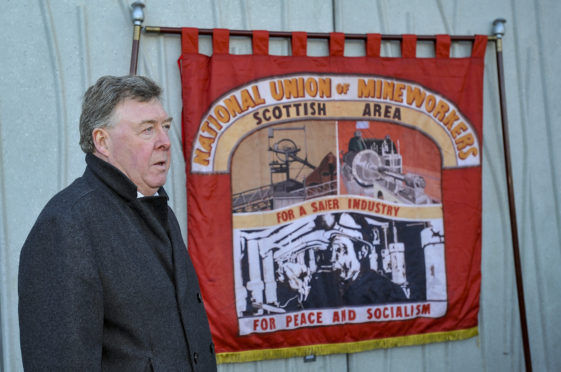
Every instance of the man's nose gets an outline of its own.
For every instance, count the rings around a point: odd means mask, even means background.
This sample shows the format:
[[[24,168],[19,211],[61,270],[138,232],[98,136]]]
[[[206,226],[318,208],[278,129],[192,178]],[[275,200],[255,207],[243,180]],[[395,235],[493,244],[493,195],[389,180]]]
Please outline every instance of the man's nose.
[[[171,146],[171,144],[168,130],[167,130],[162,127],[160,127],[158,131],[158,135],[156,141],[156,148],[164,150],[168,150]]]

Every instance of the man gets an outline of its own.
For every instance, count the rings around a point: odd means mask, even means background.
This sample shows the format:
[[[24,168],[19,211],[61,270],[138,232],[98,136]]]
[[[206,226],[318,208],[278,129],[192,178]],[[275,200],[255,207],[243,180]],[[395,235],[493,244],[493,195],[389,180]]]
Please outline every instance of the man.
[[[332,255],[331,261],[333,270],[337,272],[343,281],[355,280],[359,274],[361,269],[361,264],[355,251],[354,243],[349,236],[344,235],[335,235],[331,240],[330,244]],[[361,258],[365,256],[366,252],[365,253],[366,246],[362,246],[359,253]]]
[[[354,132],[354,137],[351,138],[349,142],[348,147],[349,152],[352,152],[357,153],[367,148],[367,146],[363,138],[362,137],[362,131],[358,130]]]
[[[28,237],[21,252],[19,279],[19,310],[22,357],[25,370],[88,371],[100,370],[117,371],[216,371],[214,349],[196,275],[187,253],[176,217],[167,204],[168,197],[163,187],[170,164],[170,142],[168,134],[172,122],[160,103],[161,89],[149,79],[137,76],[115,77],[107,76],[100,79],[85,93],[80,121],[80,144],[86,155],[87,166],[83,175],[54,197],[43,210]]]
[[[367,246],[362,243],[353,241],[351,237],[344,235],[335,235],[332,239],[330,245],[332,256],[331,262],[332,268],[339,276],[340,281],[338,285],[339,291],[342,297],[342,302],[346,305],[367,305],[385,303],[403,302],[407,300],[405,293],[401,287],[390,280],[382,276],[370,268],[369,250]]]

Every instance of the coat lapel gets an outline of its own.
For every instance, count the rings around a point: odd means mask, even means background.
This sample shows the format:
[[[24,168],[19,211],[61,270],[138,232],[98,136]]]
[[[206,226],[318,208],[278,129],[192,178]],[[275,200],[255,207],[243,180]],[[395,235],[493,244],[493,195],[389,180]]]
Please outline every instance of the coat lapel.
[[[179,304],[183,304],[186,299],[188,284],[186,255],[188,254],[180,233],[171,233],[170,236],[173,252],[173,269],[176,291],[177,300]]]
[[[135,199],[130,203],[132,208],[136,210],[142,219],[157,238],[157,244],[151,244],[152,248],[165,269],[170,279],[173,280],[173,260],[172,245],[168,232],[167,198],[164,196],[157,196],[155,197],[148,197]]]

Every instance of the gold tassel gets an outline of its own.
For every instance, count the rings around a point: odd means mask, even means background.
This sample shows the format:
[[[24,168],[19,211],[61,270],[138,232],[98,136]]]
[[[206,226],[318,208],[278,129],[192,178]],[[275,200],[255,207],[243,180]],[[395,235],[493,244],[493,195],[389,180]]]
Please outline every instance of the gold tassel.
[[[424,334],[405,336],[345,343],[315,345],[273,349],[268,349],[234,352],[217,353],[217,361],[219,364],[248,362],[260,360],[276,359],[296,357],[301,357],[309,355],[323,355],[341,353],[352,353],[365,351],[374,349],[416,345],[439,342],[467,339],[478,335],[478,326],[472,328],[447,332],[439,332]]]

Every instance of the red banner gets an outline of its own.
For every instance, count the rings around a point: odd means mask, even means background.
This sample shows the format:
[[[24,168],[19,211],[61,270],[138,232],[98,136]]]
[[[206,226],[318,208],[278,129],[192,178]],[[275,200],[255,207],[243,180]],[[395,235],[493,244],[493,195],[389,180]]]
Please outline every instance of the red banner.
[[[450,58],[450,36],[437,36],[434,58],[416,58],[416,36],[403,35],[402,58],[380,58],[380,34],[367,35],[366,57],[344,57],[344,34],[332,33],[329,57],[306,57],[306,33],[293,33],[291,57],[268,54],[269,33],[262,31],[253,32],[253,55],[229,55],[229,31],[214,30],[212,57],[198,54],[198,30],[184,29],[182,37],[183,140],[187,166],[188,246],[200,280],[219,363],[320,354],[353,352],[379,348],[468,338],[477,334],[480,282],[482,109],[482,83],[486,37],[476,36],[471,58]]]

